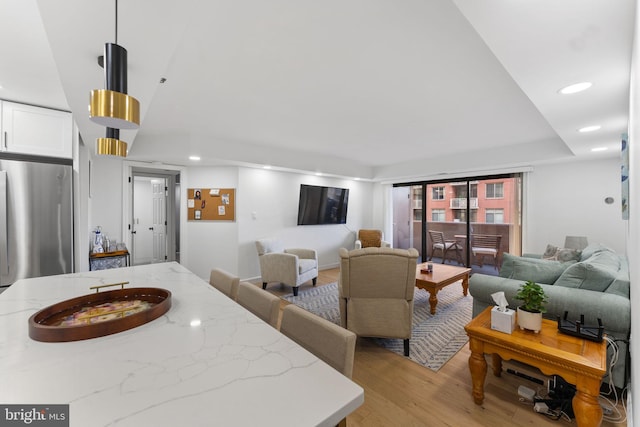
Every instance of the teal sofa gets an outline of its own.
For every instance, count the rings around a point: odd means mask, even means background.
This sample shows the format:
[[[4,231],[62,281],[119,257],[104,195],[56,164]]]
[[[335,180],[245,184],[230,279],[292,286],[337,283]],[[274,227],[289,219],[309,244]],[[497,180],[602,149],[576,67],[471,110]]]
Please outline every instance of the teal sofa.
[[[608,373],[604,381],[612,383],[620,389],[626,385],[628,377],[628,342],[630,334],[631,312],[629,292],[630,288],[628,263],[626,258],[599,244],[591,244],[578,253],[576,259],[565,261],[550,260],[530,255],[521,257],[505,253],[498,277],[476,273],[471,276],[469,282],[469,292],[473,298],[473,316],[475,317],[487,307],[496,305],[490,295],[503,290],[511,308],[516,308],[520,302],[514,298],[519,287],[527,280],[532,280],[542,286],[548,299],[546,318],[555,320],[567,311],[569,320],[577,320],[584,314],[586,325],[597,325],[597,318],[601,319],[606,334],[615,341],[619,350],[618,359],[612,370],[608,369]],[[608,349],[608,364],[610,364],[614,350],[609,344]]]

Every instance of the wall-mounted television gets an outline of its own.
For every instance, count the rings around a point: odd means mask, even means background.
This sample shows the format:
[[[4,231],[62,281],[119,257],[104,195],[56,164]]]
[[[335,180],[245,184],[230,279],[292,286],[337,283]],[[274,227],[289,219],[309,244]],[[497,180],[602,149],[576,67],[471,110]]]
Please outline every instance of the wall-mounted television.
[[[297,225],[303,225],[334,224],[346,224],[349,189],[301,184],[300,189],[298,218]]]

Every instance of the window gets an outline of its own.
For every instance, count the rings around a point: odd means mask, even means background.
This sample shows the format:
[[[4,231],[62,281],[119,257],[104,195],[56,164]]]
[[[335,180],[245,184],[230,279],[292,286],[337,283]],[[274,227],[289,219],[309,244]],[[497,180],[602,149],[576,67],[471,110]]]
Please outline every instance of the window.
[[[504,210],[502,209],[487,209],[485,213],[485,222],[487,223],[500,224],[504,223]]]
[[[446,220],[445,213],[445,209],[432,209],[431,220],[434,222],[445,222]]]
[[[445,191],[444,187],[440,186],[434,186],[436,187],[432,187],[432,200],[444,200],[445,198]]]
[[[486,198],[488,199],[492,199],[503,198],[504,196],[504,190],[502,181],[497,183],[487,183],[486,186]]]
[[[421,221],[422,219],[422,209],[414,209],[413,212],[413,217],[414,221]]]

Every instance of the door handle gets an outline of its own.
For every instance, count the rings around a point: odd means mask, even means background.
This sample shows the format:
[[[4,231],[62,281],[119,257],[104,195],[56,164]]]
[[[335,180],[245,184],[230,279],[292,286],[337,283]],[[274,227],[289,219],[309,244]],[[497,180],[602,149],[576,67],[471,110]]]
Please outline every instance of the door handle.
[[[153,231],[154,229],[154,227],[149,227],[149,230]]]
[[[136,231],[132,231],[131,234],[136,234]]]

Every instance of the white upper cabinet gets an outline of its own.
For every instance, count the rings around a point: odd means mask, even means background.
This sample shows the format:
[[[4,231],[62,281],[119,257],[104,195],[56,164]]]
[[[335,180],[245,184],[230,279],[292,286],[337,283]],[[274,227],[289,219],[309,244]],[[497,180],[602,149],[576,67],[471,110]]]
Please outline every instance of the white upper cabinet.
[[[62,111],[3,101],[1,102],[2,116],[1,128],[2,132],[2,139],[0,143],[0,151],[15,153],[67,158],[72,158],[73,154],[72,145],[73,138],[72,133],[73,126],[71,113]]]

